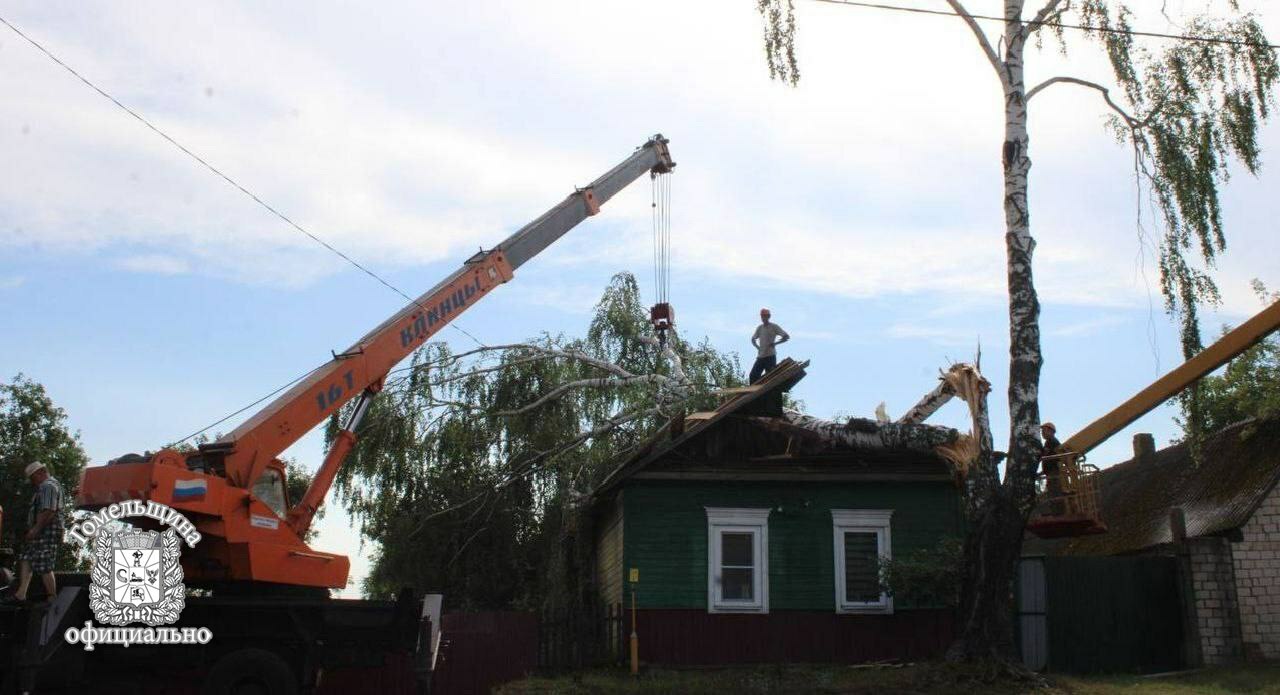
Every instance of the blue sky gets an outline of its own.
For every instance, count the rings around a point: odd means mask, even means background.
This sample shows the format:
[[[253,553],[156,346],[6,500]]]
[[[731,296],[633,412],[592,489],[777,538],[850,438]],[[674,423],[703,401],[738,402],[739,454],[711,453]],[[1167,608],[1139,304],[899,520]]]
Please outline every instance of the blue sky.
[[[795,90],[767,80],[754,3],[388,3],[372,14],[329,3],[236,4],[7,2],[0,13],[255,192],[412,295],[428,287],[481,244],[491,245],[618,161],[655,131],[669,136],[674,157],[672,298],[683,332],[745,355],[758,307],[767,305],[795,338],[782,352],[813,363],[795,393],[815,415],[870,415],[881,400],[897,415],[933,386],[939,369],[982,348],[999,446],[1003,444],[1006,335],[999,158],[1002,101],[989,67],[959,21],[800,2],[801,86]],[[241,407],[342,349],[404,301],[269,215],[4,30],[0,35],[0,269],[0,376],[24,373],[45,384],[79,431],[94,463],[173,440]],[[1178,362],[1177,338],[1161,308],[1150,245],[1140,237],[1130,155],[1102,127],[1106,112],[1093,93],[1059,85],[1032,102],[1032,221],[1045,336],[1041,410],[1068,435]],[[580,333],[611,274],[631,269],[650,292],[649,186],[641,180],[459,321],[485,343],[514,342],[542,331]],[[1249,279],[1280,287],[1279,172],[1266,164],[1259,178],[1235,175],[1224,193],[1229,249],[1217,272],[1226,302],[1204,322],[1209,331],[1257,311]],[[1107,82],[1109,74],[1095,47],[1076,40],[1067,59],[1048,49],[1029,58],[1030,80],[1066,73]],[[1166,406],[1112,439],[1091,457],[1099,465],[1125,458],[1133,431],[1152,431],[1163,444],[1177,431]],[[367,557],[344,514],[331,507],[317,546],[351,553],[360,577]],[[313,435],[288,452],[310,467],[323,455]],[[1264,162],[1280,145],[1280,125],[1263,132]],[[964,408],[953,404],[936,421],[964,427]],[[1140,23],[1158,31],[1171,27],[1157,14]],[[998,2],[973,2],[974,11],[998,11]],[[1275,34],[1280,16],[1264,12]]]

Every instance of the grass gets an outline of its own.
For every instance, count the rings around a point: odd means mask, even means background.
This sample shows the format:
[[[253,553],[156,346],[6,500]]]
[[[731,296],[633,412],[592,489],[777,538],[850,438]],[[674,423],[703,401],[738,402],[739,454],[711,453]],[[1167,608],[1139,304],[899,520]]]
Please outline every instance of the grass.
[[[593,695],[599,693],[644,694],[733,695],[739,693],[878,693],[892,694],[939,693],[944,695],[976,693],[1009,694],[1032,692],[1048,695],[1159,695],[1251,693],[1280,695],[1280,664],[1264,664],[1213,669],[1162,677],[1120,676],[1079,677],[1047,676],[1043,682],[996,679],[974,669],[938,663],[923,663],[914,665],[862,667],[818,665],[778,665],[688,670],[650,668],[633,678],[625,670],[609,669],[591,670],[553,677],[533,677],[504,685],[498,692],[504,695]]]
[[[1062,677],[1056,678],[1055,682],[1067,692],[1076,695],[1178,695],[1187,694],[1222,695],[1238,693],[1280,694],[1280,663],[1271,663],[1209,669],[1183,675],[1162,677],[1114,676],[1094,678]]]

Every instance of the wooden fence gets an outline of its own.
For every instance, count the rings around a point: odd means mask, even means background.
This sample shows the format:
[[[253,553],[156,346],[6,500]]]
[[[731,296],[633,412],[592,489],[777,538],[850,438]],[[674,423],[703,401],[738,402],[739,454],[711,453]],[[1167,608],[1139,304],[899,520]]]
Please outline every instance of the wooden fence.
[[[625,612],[621,603],[615,603],[592,611],[583,615],[576,621],[566,621],[544,616],[539,623],[538,650],[538,663],[541,668],[550,670],[571,669],[610,663],[623,663],[626,653]]]

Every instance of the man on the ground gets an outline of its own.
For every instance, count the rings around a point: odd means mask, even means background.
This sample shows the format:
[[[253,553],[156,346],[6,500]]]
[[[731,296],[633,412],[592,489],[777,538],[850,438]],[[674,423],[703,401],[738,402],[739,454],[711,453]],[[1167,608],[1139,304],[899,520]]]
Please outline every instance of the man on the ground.
[[[62,509],[63,493],[60,484],[49,473],[44,464],[36,462],[28,465],[24,471],[34,487],[34,491],[28,517],[28,529],[24,537],[25,543],[20,555],[19,582],[12,598],[25,602],[32,576],[39,575],[49,601],[56,595],[56,583],[54,570],[58,549],[63,539]]]

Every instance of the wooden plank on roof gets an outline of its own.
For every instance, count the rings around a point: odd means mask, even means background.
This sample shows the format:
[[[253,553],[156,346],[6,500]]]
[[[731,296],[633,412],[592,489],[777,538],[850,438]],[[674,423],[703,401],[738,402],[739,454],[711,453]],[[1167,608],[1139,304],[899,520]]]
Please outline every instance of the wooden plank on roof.
[[[796,362],[790,358],[786,358],[755,384],[759,389],[744,392],[726,400],[714,411],[702,411],[685,416],[684,422],[702,423],[695,428],[685,428],[678,436],[670,436],[676,431],[660,432],[652,441],[655,445],[635,452],[608,474],[597,490],[597,495],[607,492],[630,476],[667,452],[679,446],[723,418],[734,413],[754,414],[751,408],[752,404],[773,392],[786,391],[803,377],[810,362]]]
[[[747,386],[726,388],[718,390],[715,394],[720,397],[725,398],[733,397],[745,393],[755,393],[761,389],[761,385],[755,384]]]

